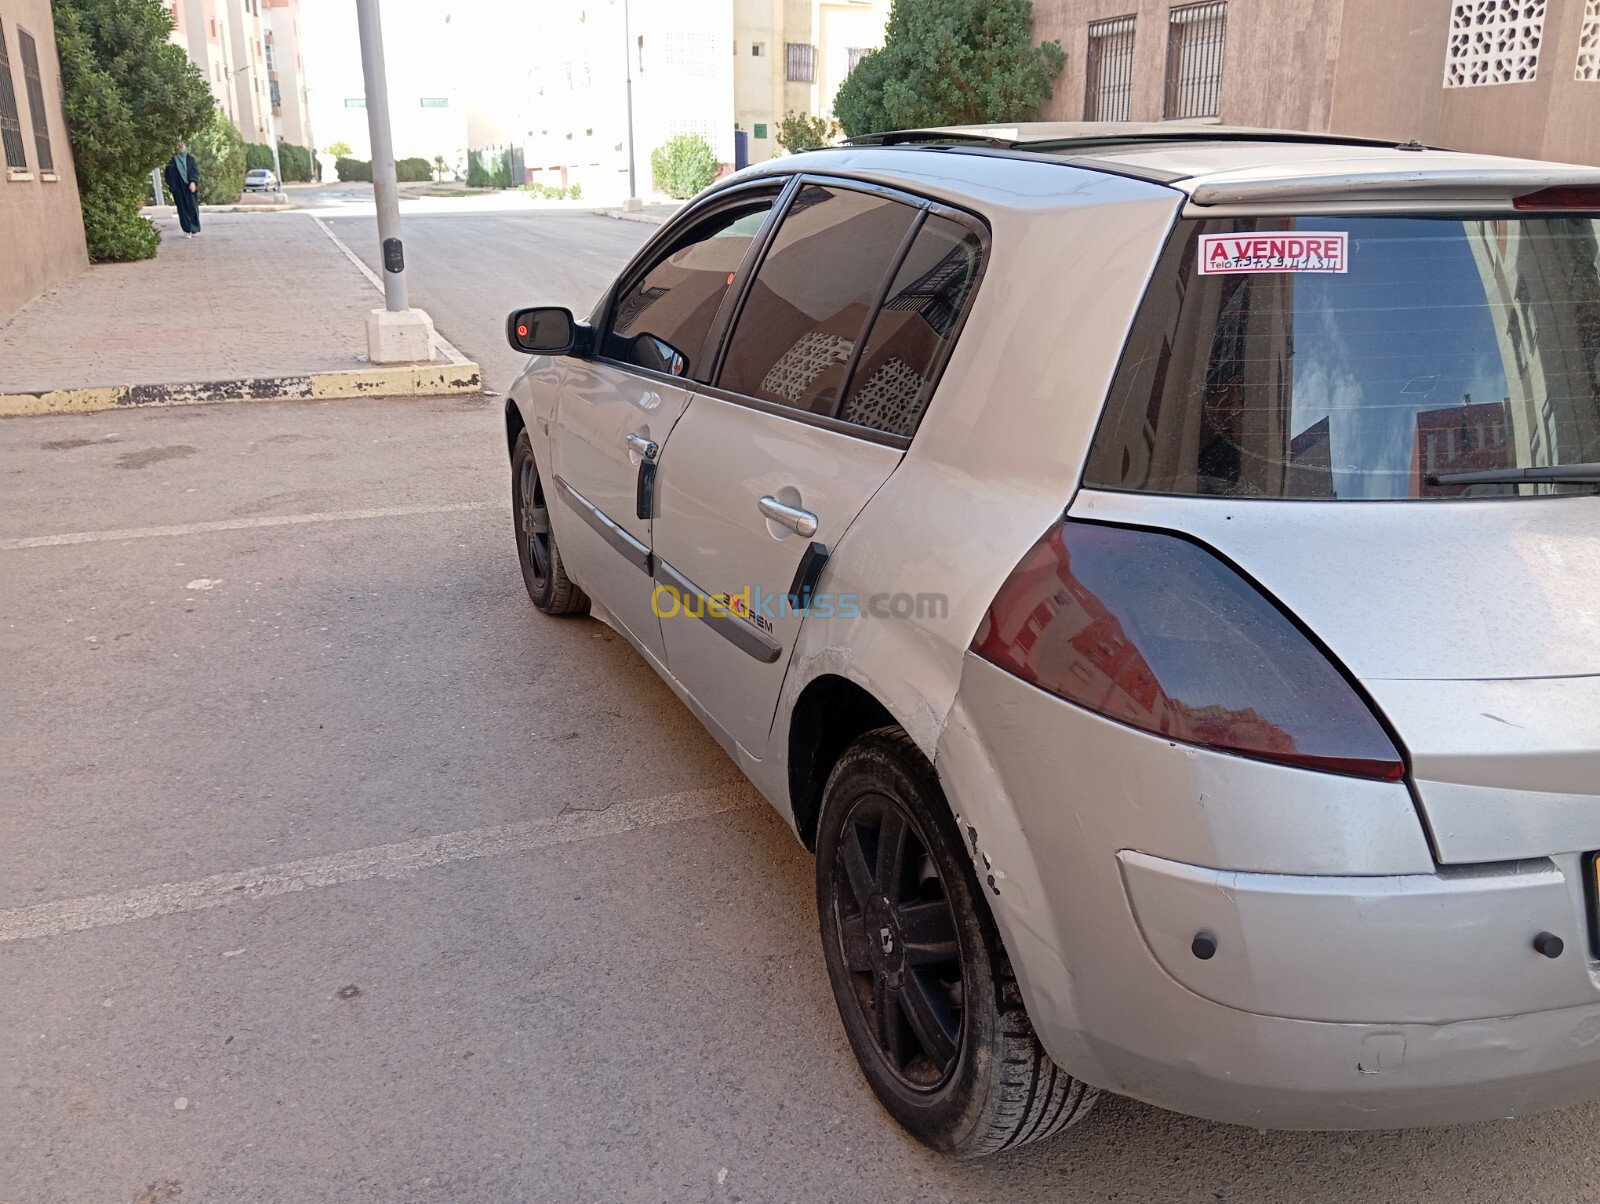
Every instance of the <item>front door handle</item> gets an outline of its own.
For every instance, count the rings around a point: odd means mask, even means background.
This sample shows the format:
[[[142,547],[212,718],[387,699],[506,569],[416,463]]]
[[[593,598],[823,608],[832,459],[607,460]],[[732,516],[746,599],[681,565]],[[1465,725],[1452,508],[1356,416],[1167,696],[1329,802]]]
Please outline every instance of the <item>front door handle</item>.
[[[638,434],[628,434],[625,440],[630,450],[639,455],[642,460],[654,463],[658,458],[660,450],[659,445],[654,441],[645,436]]]
[[[818,532],[819,522],[815,515],[805,510],[782,503],[775,497],[765,496],[758,503],[758,508],[764,517],[785,527],[803,538],[809,539]]]

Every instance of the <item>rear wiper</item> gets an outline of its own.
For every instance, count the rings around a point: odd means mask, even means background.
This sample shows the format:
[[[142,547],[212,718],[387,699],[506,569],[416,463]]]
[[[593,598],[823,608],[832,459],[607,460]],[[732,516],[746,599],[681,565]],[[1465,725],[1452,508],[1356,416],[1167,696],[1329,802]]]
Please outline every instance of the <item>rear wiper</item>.
[[[1429,474],[1424,477],[1424,483],[1431,486],[1486,484],[1552,483],[1600,483],[1600,463],[1578,463],[1574,464],[1530,467],[1518,469],[1499,469],[1441,474]]]

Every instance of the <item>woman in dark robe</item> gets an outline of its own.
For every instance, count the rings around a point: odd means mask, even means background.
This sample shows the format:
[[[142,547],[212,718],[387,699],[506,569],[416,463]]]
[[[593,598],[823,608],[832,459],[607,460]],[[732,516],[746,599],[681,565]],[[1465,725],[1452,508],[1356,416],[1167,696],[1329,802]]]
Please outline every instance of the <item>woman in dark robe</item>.
[[[199,169],[195,157],[188,152],[186,143],[180,142],[176,153],[167,163],[164,170],[164,179],[174,199],[181,227],[186,237],[191,237],[200,232],[198,197]]]

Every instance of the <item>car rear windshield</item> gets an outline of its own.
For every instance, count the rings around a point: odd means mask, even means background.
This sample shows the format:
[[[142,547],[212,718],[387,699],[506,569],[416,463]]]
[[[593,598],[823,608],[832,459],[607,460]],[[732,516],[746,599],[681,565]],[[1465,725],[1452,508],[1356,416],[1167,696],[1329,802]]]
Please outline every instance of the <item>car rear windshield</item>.
[[[1600,462],[1600,220],[1591,217],[1493,218],[1304,216],[1180,222],[1136,320],[1089,458],[1084,482],[1091,487],[1177,494],[1290,499],[1418,499],[1582,492],[1596,487],[1579,483],[1462,483],[1451,475]]]

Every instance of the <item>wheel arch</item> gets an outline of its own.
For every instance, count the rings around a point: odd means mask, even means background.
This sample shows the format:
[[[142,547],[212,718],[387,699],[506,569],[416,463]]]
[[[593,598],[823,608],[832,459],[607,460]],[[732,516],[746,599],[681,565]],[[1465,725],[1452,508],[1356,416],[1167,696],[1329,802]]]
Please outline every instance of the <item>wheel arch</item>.
[[[528,427],[515,400],[508,398],[505,405],[504,417],[507,445],[508,458],[513,456],[517,438],[520,433]]]
[[[792,710],[788,733],[787,782],[791,815],[797,835],[808,850],[814,851],[823,790],[834,764],[853,741],[868,732],[889,725],[903,726],[881,701],[859,683],[841,675],[829,673],[818,676],[805,685]]]

